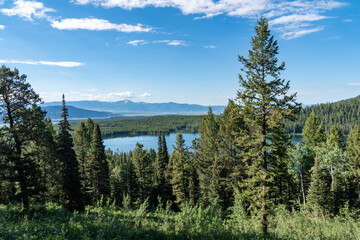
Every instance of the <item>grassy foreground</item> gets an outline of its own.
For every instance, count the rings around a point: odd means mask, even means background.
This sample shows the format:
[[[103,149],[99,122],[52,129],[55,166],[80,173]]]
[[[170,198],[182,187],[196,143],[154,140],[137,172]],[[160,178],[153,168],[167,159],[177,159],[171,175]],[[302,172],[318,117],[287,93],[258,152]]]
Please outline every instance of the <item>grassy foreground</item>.
[[[153,211],[148,211],[145,203],[135,210],[111,206],[97,207],[88,207],[84,213],[69,213],[56,204],[47,204],[46,206],[34,205],[25,213],[21,211],[19,206],[0,206],[0,239],[126,239],[256,239],[360,239],[360,222],[350,217],[337,217],[332,219],[314,218],[307,214],[296,212],[291,213],[283,209],[277,209],[274,216],[270,220],[270,234],[265,238],[261,235],[259,223],[256,219],[245,215],[243,208],[239,205],[234,207],[232,213],[225,213],[215,206],[204,208],[183,206],[182,211],[176,213],[169,210],[159,208]]]

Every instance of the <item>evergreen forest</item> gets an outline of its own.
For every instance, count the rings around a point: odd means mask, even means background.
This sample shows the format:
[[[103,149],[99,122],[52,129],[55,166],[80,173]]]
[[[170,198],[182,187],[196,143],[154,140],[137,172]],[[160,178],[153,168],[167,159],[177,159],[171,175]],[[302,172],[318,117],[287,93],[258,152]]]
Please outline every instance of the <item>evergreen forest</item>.
[[[164,126],[162,130],[153,130],[158,136],[158,149],[147,149],[139,142],[131,152],[115,152],[105,149],[102,138],[112,131],[89,118],[77,124],[74,129],[68,120],[69,116],[64,94],[62,100],[61,120],[56,130],[50,119],[45,119],[46,114],[39,106],[42,100],[27,81],[27,76],[5,66],[0,67],[0,107],[5,125],[0,130],[0,239],[360,239],[360,129],[357,124],[359,115],[357,100],[302,108],[296,99],[296,94],[289,94],[290,82],[281,78],[281,74],[285,69],[285,63],[278,60],[279,47],[270,30],[267,18],[259,18],[248,55],[238,57],[241,68],[237,95],[229,101],[222,116],[215,116],[210,107],[207,115],[202,117],[198,129],[194,123],[200,116],[188,117],[187,124],[171,131],[178,131],[175,146],[167,146],[165,136],[171,127],[159,116],[157,121]],[[186,147],[181,133],[183,129],[200,132],[200,138],[194,140],[190,147]],[[303,143],[293,146],[289,132],[302,133]],[[171,154],[167,153],[170,147],[174,148]]]

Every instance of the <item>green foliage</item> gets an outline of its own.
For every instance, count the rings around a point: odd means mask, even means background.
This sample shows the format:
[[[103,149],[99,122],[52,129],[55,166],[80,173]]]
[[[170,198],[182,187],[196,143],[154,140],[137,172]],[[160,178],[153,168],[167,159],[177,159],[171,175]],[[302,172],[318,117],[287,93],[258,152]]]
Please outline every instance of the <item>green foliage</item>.
[[[348,134],[353,128],[355,124],[360,125],[360,96],[332,103],[326,103],[313,105],[303,108],[297,116],[297,121],[291,122],[286,123],[287,128],[287,132],[292,133],[301,133],[306,121],[313,111],[315,112],[318,119],[321,124],[326,132],[329,132],[332,127],[335,123],[344,134]]]
[[[324,130],[321,125],[317,120],[314,112],[312,112],[306,121],[305,124],[303,131],[303,142],[310,145],[311,146],[318,146],[322,143],[326,141],[326,135]]]
[[[110,196],[110,183],[109,176],[110,178],[109,169],[107,158],[105,154],[105,148],[102,141],[100,128],[97,123],[94,125],[89,152],[90,160],[90,166],[89,171],[91,186],[91,196],[93,204],[100,200],[103,196],[106,198]]]
[[[220,173],[222,170],[223,165],[219,163],[219,155],[218,151],[219,145],[219,140],[218,136],[219,128],[219,124],[216,120],[210,107],[208,113],[203,119],[200,128],[200,133],[199,146],[198,153],[196,159],[196,169],[198,173],[199,179],[199,185],[200,201],[206,205],[214,199],[218,199],[220,190]]]
[[[58,152],[59,158],[63,166],[62,172],[63,186],[63,203],[66,208],[70,211],[76,210],[81,211],[84,209],[84,204],[82,195],[81,191],[81,187],[78,161],[77,161],[75,152],[73,149],[73,142],[72,137],[70,133],[70,125],[67,119],[68,113],[65,103],[65,98],[63,94],[62,107],[62,113],[61,115],[62,119],[59,124],[58,148]]]
[[[193,207],[183,204],[181,212],[173,212],[168,208],[159,208],[153,212],[148,211],[146,204],[137,209],[129,210],[112,206],[94,207],[87,207],[83,213],[70,213],[56,204],[34,205],[24,214],[19,214],[20,207],[13,205],[5,206],[0,204],[0,239],[7,239],[112,239],[147,239],[151,240],[166,239],[244,239],[267,239],[272,240],[295,239],[360,239],[360,222],[350,217],[339,217],[332,219],[313,218],[305,212],[290,212],[281,207],[277,208],[274,215],[269,220],[269,233],[265,238],[256,227],[259,223],[253,217],[243,214],[243,208],[239,202],[230,214],[223,214],[215,204],[207,207]]]
[[[1,137],[5,139],[5,150],[9,154],[4,160],[6,165],[10,167],[9,180],[11,181],[9,185],[12,189],[10,194],[14,193],[14,189],[15,181],[19,183],[20,187],[20,196],[25,210],[29,205],[29,197],[39,192],[36,189],[39,173],[35,162],[29,156],[30,152],[26,151],[28,144],[37,139],[40,132],[38,126],[43,121],[45,114],[36,104],[41,102],[39,95],[32,89],[30,84],[26,82],[27,75],[20,75],[17,69],[12,70],[2,65],[0,69],[0,109],[5,125],[0,129],[1,133]]]
[[[175,202],[179,204],[185,203],[189,196],[189,192],[190,168],[191,170],[190,164],[189,153],[188,149],[185,145],[185,141],[182,136],[182,134],[178,133],[176,139],[176,146],[173,146],[175,151],[171,154],[169,167],[170,169],[170,182],[172,185],[172,190],[173,194],[176,198]]]
[[[268,225],[267,220],[276,198],[272,197],[286,192],[281,190],[279,191],[276,183],[279,179],[283,180],[282,175],[286,174],[286,154],[287,146],[290,145],[290,139],[285,134],[285,129],[284,120],[294,120],[295,115],[299,110],[300,106],[295,100],[297,94],[287,95],[290,87],[289,82],[280,78],[280,74],[285,68],[285,63],[278,64],[277,56],[278,52],[277,41],[271,36],[267,19],[261,18],[255,28],[256,33],[251,42],[251,47],[248,58],[239,55],[239,60],[243,66],[242,70],[245,76],[239,75],[240,89],[237,94],[237,98],[244,121],[245,126],[238,138],[244,151],[242,155],[242,159],[247,165],[246,179],[241,183],[241,187],[244,197],[252,209],[256,209],[260,218],[262,219],[262,231],[266,235]]]
[[[169,133],[183,132],[190,133],[197,133],[203,116],[194,115],[186,116],[179,116],[159,116],[139,118],[130,119],[112,120],[111,119],[99,121],[99,124],[102,131],[102,135],[104,138],[108,138],[127,135],[142,134],[159,134],[160,132]],[[75,128],[79,125],[79,122],[75,122],[71,125]]]

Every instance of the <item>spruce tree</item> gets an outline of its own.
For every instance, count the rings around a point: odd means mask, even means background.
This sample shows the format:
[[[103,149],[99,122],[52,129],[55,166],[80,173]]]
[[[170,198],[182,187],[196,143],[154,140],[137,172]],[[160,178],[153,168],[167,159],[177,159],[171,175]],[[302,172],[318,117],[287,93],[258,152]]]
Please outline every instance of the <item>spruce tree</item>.
[[[318,146],[326,141],[326,134],[322,126],[317,120],[314,112],[312,112],[306,121],[303,130],[303,142],[311,146]]]
[[[137,143],[132,156],[131,158],[134,165],[137,178],[138,188],[138,204],[142,203],[150,196],[150,192],[152,183],[152,166],[151,159],[148,152],[147,151],[143,149],[143,145],[139,143]]]
[[[105,149],[101,135],[99,124],[95,123],[93,130],[92,139],[89,152],[90,158],[90,169],[91,189],[92,203],[95,204],[103,197],[107,198],[110,194],[109,165],[105,153]]]
[[[165,201],[172,199],[170,198],[171,194],[171,187],[169,183],[166,178],[166,175],[167,167],[169,163],[169,157],[164,132],[160,133],[159,132],[158,141],[158,150],[155,163],[156,175],[156,179],[157,191],[162,200],[162,201],[167,202]]]
[[[199,145],[199,149],[197,157],[197,167],[199,179],[200,200],[205,204],[207,204],[213,200],[219,198],[220,186],[220,177],[221,167],[222,167],[219,163],[219,152],[218,154],[219,142],[218,135],[219,129],[219,125],[215,118],[215,117],[210,106],[208,113],[203,119],[201,123],[199,131],[200,133]]]
[[[308,192],[307,200],[307,204],[310,209],[314,214],[317,217],[321,216],[324,217],[326,213],[328,202],[328,194],[329,194],[327,185],[319,164],[318,153],[316,153],[315,162],[311,175],[311,181],[310,186]]]
[[[173,194],[176,198],[175,203],[182,204],[180,203],[185,203],[189,196],[189,178],[190,174],[189,169],[190,169],[189,154],[188,149],[185,145],[185,141],[182,136],[179,132],[176,137],[176,141],[175,143],[174,150],[170,157],[170,168],[171,178],[170,182],[172,186],[172,190]]]
[[[91,136],[89,136],[88,130],[85,124],[82,120],[78,127],[75,131],[74,140],[74,147],[79,165],[80,178],[82,193],[84,197],[85,204],[91,204],[91,183],[90,162],[91,164],[90,158],[90,154]]]
[[[358,197],[357,204],[359,207],[360,203],[360,129],[358,125],[355,125],[353,129],[351,131],[348,137],[346,145],[346,156],[347,162],[349,166],[349,170],[351,177],[355,180],[356,184],[357,195]]]
[[[340,130],[338,128],[336,124],[335,124],[331,127],[330,132],[330,133],[327,140],[328,144],[334,147],[336,147],[340,149],[343,149],[344,147],[344,137]]]
[[[263,235],[267,233],[269,211],[273,202],[271,193],[274,192],[274,182],[277,175],[279,165],[283,164],[279,160],[283,154],[278,152],[276,149],[278,145],[288,145],[288,138],[284,136],[280,137],[279,134],[284,135],[284,119],[293,120],[295,115],[299,110],[300,105],[295,102],[296,94],[287,95],[290,87],[289,82],[280,78],[281,71],[285,69],[285,63],[278,64],[277,56],[278,52],[277,42],[270,33],[268,20],[262,17],[255,28],[256,33],[251,42],[252,48],[249,52],[249,58],[239,56],[239,60],[243,66],[242,71],[245,73],[245,77],[239,74],[239,80],[241,88],[238,92],[237,96],[241,109],[241,113],[244,119],[245,126],[241,133],[239,140],[243,145],[244,153],[242,156],[243,160],[247,165],[247,179],[242,183],[243,197],[248,201],[250,208],[254,208],[258,209],[258,216],[260,217]]]
[[[241,115],[239,106],[232,100],[229,100],[228,104],[224,111],[220,124],[219,129],[219,151],[222,153],[219,155],[222,168],[221,177],[223,180],[222,188],[220,196],[223,206],[227,208],[233,205],[234,199],[234,193],[233,191],[234,187],[238,188],[239,183],[243,181],[246,177],[245,170],[245,164],[241,160],[241,149],[238,144],[237,139],[239,132],[244,128],[244,123]]]
[[[68,110],[65,103],[65,97],[63,94],[62,103],[62,108],[61,115],[62,119],[59,124],[58,148],[58,152],[59,158],[63,166],[62,172],[63,186],[63,205],[70,211],[79,210],[77,211],[82,211],[84,208],[83,198],[81,192],[81,187],[79,170],[79,166],[73,146],[73,141],[72,137],[70,133],[70,124],[67,119],[68,115]]]

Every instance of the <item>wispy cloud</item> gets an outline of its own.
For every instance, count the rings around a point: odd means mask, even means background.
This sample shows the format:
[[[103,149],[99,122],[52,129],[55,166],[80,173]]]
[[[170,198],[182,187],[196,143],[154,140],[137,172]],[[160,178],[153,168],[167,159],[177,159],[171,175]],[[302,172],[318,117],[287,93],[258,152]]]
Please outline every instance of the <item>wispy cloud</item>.
[[[208,48],[213,49],[217,47],[213,45],[207,45],[205,46],[204,47],[204,48]]]
[[[107,30],[112,30],[129,33],[132,32],[149,32],[153,29],[140,24],[135,25],[123,24],[118,24],[112,23],[107,20],[103,19],[91,18],[65,18],[67,19],[62,19],[58,21],[56,20],[51,21],[51,27],[61,30],[79,30],[77,29],[88,30],[98,31]]]
[[[345,85],[352,86],[360,86],[360,82],[358,83],[348,83]]]
[[[253,19],[263,15],[271,19],[271,25],[276,26],[275,30],[281,32],[283,36],[294,36],[286,39],[291,39],[315,32],[323,29],[308,23],[310,23],[330,18],[324,13],[333,9],[342,7],[348,4],[338,0],[321,0],[317,1],[309,0],[203,0],[199,1],[179,0],[138,0],[134,1],[124,0],[69,0],[74,3],[81,5],[92,4],[96,6],[101,6],[107,8],[117,7],[129,10],[136,8],[155,7],[170,7],[179,9],[183,14],[187,15],[191,14],[196,15],[195,19],[211,18],[219,15],[223,15]],[[307,26],[303,24],[308,22]]]
[[[352,22],[354,21],[351,19],[344,19],[343,22],[347,23]]]
[[[149,43],[148,41],[144,40],[134,40],[127,42],[127,44],[135,46],[144,45]]]
[[[4,8],[0,10],[2,13],[8,16],[18,16],[25,19],[26,20],[33,21],[33,18],[48,18],[47,12],[55,12],[55,10],[51,8],[44,7],[43,3],[41,2],[33,1],[17,0],[15,1],[14,2],[14,6],[11,8]]]
[[[49,66],[68,67],[76,67],[83,66],[84,64],[80,62],[64,61],[56,61],[58,62],[52,61],[42,61],[24,60],[1,60],[0,58],[0,63],[12,63],[19,64],[38,65],[45,65]]]
[[[157,41],[153,41],[153,43],[164,43],[171,46],[186,46],[186,41],[182,40],[155,40]]]
[[[107,101],[112,102],[123,100],[128,100],[132,99],[139,100],[147,98],[151,96],[152,96],[152,94],[147,92],[141,94],[137,94],[131,91],[117,92],[104,93],[88,92],[72,91],[70,92],[66,92],[64,93],[66,97],[67,101],[91,100]],[[46,102],[55,101],[59,101],[61,98],[63,93],[61,92],[40,92],[40,95],[42,99]]]
[[[4,25],[0,25],[0,30],[4,30],[5,28],[5,26]]]
[[[311,29],[303,29],[291,31],[287,32],[283,34],[282,33],[282,37],[289,40],[289,39],[293,39],[298,38],[305,35],[316,32],[322,31],[324,29],[321,25],[321,27],[319,27]]]

